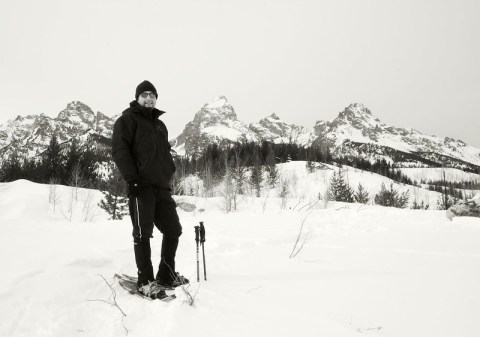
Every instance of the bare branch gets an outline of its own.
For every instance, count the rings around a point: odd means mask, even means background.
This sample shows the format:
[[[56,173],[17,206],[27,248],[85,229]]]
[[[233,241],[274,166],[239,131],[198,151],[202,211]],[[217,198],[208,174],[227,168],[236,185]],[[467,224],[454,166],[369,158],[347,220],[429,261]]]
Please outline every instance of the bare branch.
[[[116,300],[117,295],[115,290],[112,285],[113,283],[111,284],[105,279],[103,275],[100,274],[99,276],[101,277],[110,289],[112,294],[113,301],[99,300],[101,299],[91,300],[88,301],[97,301],[106,303],[117,308],[125,318],[127,316],[122,309],[121,309]]]
[[[117,301],[116,300],[117,294],[114,288],[113,287],[113,281],[112,283],[108,283],[108,282],[104,277],[102,274],[98,275],[102,278],[109,288],[111,292],[113,301],[102,300],[102,299],[89,300],[87,301],[94,302],[102,302],[107,304],[118,309],[122,315],[122,324],[125,331],[125,335],[127,336],[129,332],[127,328],[124,323],[124,319],[127,315],[125,313],[120,307]]]
[[[310,213],[303,219],[302,220],[301,225],[294,245],[291,253],[289,257],[290,259],[295,257],[303,248],[306,242],[309,235],[309,233],[303,234],[303,231],[305,223]]]

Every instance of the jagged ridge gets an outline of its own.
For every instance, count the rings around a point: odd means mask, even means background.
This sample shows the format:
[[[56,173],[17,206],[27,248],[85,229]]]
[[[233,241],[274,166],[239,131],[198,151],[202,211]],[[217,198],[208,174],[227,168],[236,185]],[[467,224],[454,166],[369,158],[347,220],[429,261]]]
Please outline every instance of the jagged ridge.
[[[219,96],[201,107],[179,136],[171,141],[174,148],[180,155],[200,153],[208,144],[250,141],[259,142],[265,140],[276,143],[293,143],[303,146],[315,145],[324,147],[328,146],[334,155],[364,158],[371,160],[382,159],[406,166],[416,164],[433,166],[444,165],[471,170],[480,166],[480,149],[470,146],[459,140],[425,135],[413,129],[398,128],[386,125],[373,115],[369,109],[358,103],[351,104],[342,111],[331,121],[318,121],[312,129],[284,122],[274,113],[256,123],[247,124],[239,120],[234,109],[225,96]],[[66,142],[75,137],[85,139],[94,138],[94,142],[102,142],[106,145],[111,136],[114,120],[100,112],[94,113],[90,107],[77,101],[68,104],[66,108],[60,112],[56,118],[51,118],[43,114],[38,115],[20,116],[4,125],[0,125],[0,156],[6,158],[13,153],[28,156],[34,156],[44,150],[50,141],[52,134],[56,132],[60,142]]]
[[[67,105],[65,109],[60,112],[56,118],[52,118],[44,114],[36,115],[29,115],[25,117],[19,116],[15,119],[7,122],[6,125],[0,125],[0,156],[6,158],[14,153],[21,156],[30,157],[35,156],[44,151],[48,145],[53,134],[55,133],[60,143],[68,141],[73,138],[78,138],[82,139],[86,142],[90,135],[100,138],[111,138],[112,131],[114,120],[100,112],[94,113],[91,108],[79,101],[73,101]]]

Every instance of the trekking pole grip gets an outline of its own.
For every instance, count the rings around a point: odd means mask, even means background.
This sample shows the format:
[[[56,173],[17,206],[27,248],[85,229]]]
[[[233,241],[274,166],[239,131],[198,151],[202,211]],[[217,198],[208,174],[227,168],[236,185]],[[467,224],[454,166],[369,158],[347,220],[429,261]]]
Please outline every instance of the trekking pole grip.
[[[198,226],[193,227],[195,228],[195,240],[198,244],[199,241],[200,227]]]
[[[200,222],[200,239],[202,243],[205,242],[205,228],[203,222]]]

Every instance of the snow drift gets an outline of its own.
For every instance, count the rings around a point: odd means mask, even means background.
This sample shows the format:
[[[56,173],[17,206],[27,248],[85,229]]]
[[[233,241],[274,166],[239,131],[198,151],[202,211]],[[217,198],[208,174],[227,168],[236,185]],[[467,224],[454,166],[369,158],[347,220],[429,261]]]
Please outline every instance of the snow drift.
[[[382,336],[480,336],[478,317],[480,310],[480,219],[467,217],[446,219],[444,211],[404,210],[368,205],[329,203],[326,208],[314,209],[307,212],[294,210],[295,201],[290,199],[286,210],[280,210],[280,199],[243,198],[238,212],[225,214],[218,199],[182,197],[184,201],[195,205],[205,212],[179,212],[184,229],[177,257],[178,269],[193,281],[189,289],[195,296],[194,306],[189,306],[181,289],[176,290],[178,299],[170,303],[144,300],[126,293],[114,282],[113,273],[135,274],[130,220],[108,221],[106,214],[97,208],[94,217],[84,218],[82,211],[86,197],[98,201],[101,196],[98,191],[81,190],[72,208],[69,204],[70,188],[58,186],[59,197],[55,212],[49,200],[50,187],[23,181],[0,185],[0,259],[3,273],[0,282],[0,336],[206,336],[363,336],[367,334]],[[204,220],[207,232],[206,251],[208,280],[197,283],[194,233],[193,226]],[[157,232],[152,242],[154,264],[158,263],[161,235]],[[115,300],[126,316],[115,307],[112,289],[116,292]]]

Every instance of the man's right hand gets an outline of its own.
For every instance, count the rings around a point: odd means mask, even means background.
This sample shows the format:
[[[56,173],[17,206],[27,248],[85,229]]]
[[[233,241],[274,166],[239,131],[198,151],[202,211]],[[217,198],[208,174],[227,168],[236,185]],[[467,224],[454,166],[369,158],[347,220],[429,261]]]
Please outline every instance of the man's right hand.
[[[137,197],[139,196],[140,188],[137,182],[133,182],[128,184],[128,196],[131,197]]]

